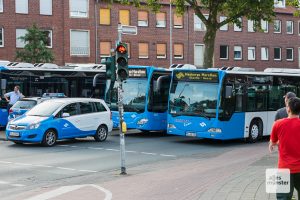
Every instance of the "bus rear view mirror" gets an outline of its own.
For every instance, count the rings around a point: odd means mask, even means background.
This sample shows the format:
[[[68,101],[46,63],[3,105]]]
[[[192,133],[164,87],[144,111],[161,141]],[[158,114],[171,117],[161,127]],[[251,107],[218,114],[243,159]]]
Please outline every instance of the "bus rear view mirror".
[[[227,85],[225,89],[225,98],[231,98],[233,93],[233,86],[229,85]]]

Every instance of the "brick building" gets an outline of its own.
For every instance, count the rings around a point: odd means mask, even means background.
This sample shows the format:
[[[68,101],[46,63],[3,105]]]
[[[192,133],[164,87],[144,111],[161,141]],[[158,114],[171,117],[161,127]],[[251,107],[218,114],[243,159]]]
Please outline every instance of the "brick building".
[[[191,8],[187,7],[185,14],[181,17],[176,16],[174,6],[171,11],[168,3],[164,4],[160,12],[155,14],[150,12],[145,8],[136,8],[117,4],[109,5],[98,0],[0,0],[0,60],[14,60],[16,49],[22,48],[24,44],[16,38],[25,34],[28,27],[35,23],[49,35],[48,47],[52,49],[55,55],[55,63],[62,65],[69,63],[100,63],[100,57],[110,56],[110,49],[114,48],[117,37],[117,26],[119,22],[125,25],[137,26],[138,35],[123,35],[121,39],[128,44],[130,57],[129,64],[138,65],[151,65],[167,67],[172,63],[185,63],[194,64],[201,67],[203,63],[203,37],[205,33],[205,27],[199,18],[195,16]],[[245,18],[241,18],[243,27],[239,28],[232,24],[224,26],[218,32],[215,45],[215,55],[214,60],[215,66],[230,66],[253,67],[260,69],[268,67],[279,67],[298,68],[300,65],[299,61],[300,43],[299,19],[293,16],[293,9],[285,6],[285,0],[276,0],[276,16],[274,22],[263,22],[264,33],[253,30],[253,22]],[[225,16],[220,16],[220,20],[224,20]]]

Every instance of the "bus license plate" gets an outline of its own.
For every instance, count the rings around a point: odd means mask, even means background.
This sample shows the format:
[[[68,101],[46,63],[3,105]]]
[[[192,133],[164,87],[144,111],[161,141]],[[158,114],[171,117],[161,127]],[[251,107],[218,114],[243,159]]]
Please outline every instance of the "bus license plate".
[[[21,135],[17,132],[10,132],[10,134],[8,135],[16,137],[20,136]]]
[[[195,132],[188,132],[187,131],[186,136],[192,137],[196,137],[197,136]]]

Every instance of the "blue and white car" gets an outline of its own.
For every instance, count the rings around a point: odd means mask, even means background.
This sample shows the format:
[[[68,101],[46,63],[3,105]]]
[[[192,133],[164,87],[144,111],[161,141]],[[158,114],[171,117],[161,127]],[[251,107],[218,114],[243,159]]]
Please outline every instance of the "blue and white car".
[[[6,135],[7,139],[17,144],[28,143],[41,143],[45,146],[51,146],[55,145],[57,140],[82,137],[93,136],[95,140],[101,142],[106,140],[108,134],[112,129],[112,123],[110,110],[104,101],[99,99],[85,98],[61,98],[57,99],[53,99],[45,101],[37,105],[23,115],[9,122],[6,128]]]

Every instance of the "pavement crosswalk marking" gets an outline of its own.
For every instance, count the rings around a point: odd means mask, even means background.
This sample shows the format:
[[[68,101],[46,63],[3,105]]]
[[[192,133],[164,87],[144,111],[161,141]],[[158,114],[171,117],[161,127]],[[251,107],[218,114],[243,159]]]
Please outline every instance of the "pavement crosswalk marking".
[[[25,185],[21,184],[15,184],[5,181],[0,181],[0,185],[6,185],[16,187],[25,187]]]

